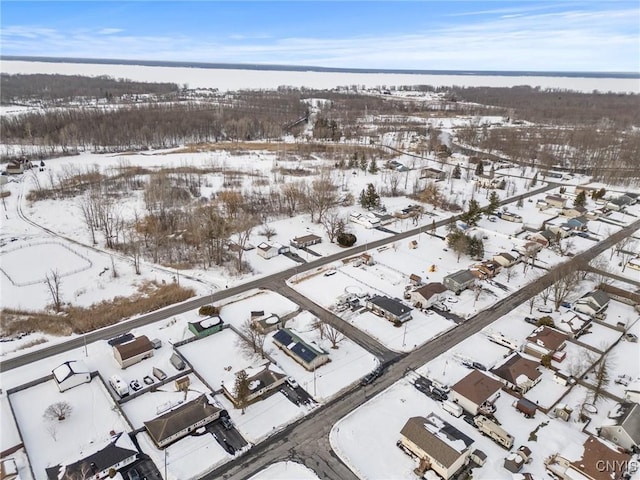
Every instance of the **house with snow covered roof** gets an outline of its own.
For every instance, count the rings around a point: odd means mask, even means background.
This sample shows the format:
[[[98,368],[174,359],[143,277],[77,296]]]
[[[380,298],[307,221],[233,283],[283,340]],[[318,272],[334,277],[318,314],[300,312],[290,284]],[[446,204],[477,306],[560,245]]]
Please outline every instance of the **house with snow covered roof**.
[[[620,480],[625,477],[627,470],[631,465],[631,456],[623,452],[616,446],[593,436],[589,436],[583,445],[577,445],[572,442],[565,442],[563,450],[551,456],[545,460],[545,468],[556,477],[565,480]]]
[[[466,376],[451,387],[452,400],[460,405],[466,411],[472,415],[477,415],[482,407],[495,402],[500,395],[502,387],[502,383],[478,370],[474,369]]]
[[[543,379],[539,370],[539,363],[522,356],[516,352],[511,355],[504,363],[491,369],[491,373],[500,379],[505,386],[519,393],[524,394]]]
[[[547,355],[554,356],[554,360],[561,362],[565,355],[563,351],[566,346],[567,334],[553,328],[546,326],[540,326],[531,333],[526,339],[523,351],[528,354],[537,358],[541,358]]]
[[[199,395],[199,397],[144,423],[147,432],[157,447],[162,448],[190,434],[198,428],[207,425],[217,419],[218,419],[222,410],[211,403],[207,395]]]
[[[607,307],[610,301],[610,298],[608,294],[602,290],[595,290],[586,294],[575,302],[573,309],[578,312],[593,316],[602,311]]]
[[[265,396],[269,393],[280,388],[279,387],[286,382],[286,375],[271,363],[267,363],[260,366],[252,368],[245,368],[244,370],[247,375],[247,381],[249,388],[249,393],[246,400],[249,404]],[[240,405],[235,395],[235,383],[223,383],[223,392],[236,406]]]
[[[314,370],[325,363],[329,362],[329,354],[319,347],[310,345],[302,339],[291,330],[286,328],[282,328],[276,332],[272,338],[274,344],[286,354],[292,358],[306,369],[310,371]]]
[[[126,433],[118,433],[101,445],[91,445],[91,452],[82,452],[83,457],[45,469],[48,480],[55,480],[100,479],[113,476],[119,470],[136,461],[139,453],[131,439]]]
[[[599,435],[621,447],[627,451],[636,451],[640,445],[640,407],[637,403],[625,402],[616,405],[614,409],[608,414],[608,420],[612,423],[602,425],[599,430]]]
[[[82,362],[73,360],[65,362],[52,370],[53,378],[61,393],[62,392],[84,383],[89,383],[91,380],[91,374],[87,366]]]
[[[188,322],[188,328],[195,336],[199,338],[203,338],[212,334],[216,333],[220,331],[224,328],[224,323],[220,316],[212,316],[196,322]]]
[[[416,470],[420,477],[428,470],[432,470],[444,480],[450,479],[467,464],[473,443],[472,439],[432,412],[426,417],[411,417],[402,428],[398,446],[408,453],[420,459],[420,466]]]

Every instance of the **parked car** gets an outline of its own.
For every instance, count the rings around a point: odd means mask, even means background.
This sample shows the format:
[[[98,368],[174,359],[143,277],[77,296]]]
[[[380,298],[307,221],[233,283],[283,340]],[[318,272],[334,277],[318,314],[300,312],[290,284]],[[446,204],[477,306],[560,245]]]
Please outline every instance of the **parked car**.
[[[458,301],[459,300],[453,297],[447,297],[446,300],[447,302],[452,303],[457,303]]]
[[[537,307],[537,310],[542,313],[552,313],[553,311],[553,309],[552,308],[548,306],[543,305]]]
[[[429,393],[430,391],[431,385],[431,381],[425,378],[421,377],[418,377],[414,382],[414,387],[420,391],[424,393]]]
[[[572,304],[569,302],[562,302],[561,305],[562,307],[570,309],[571,307],[572,309]]]
[[[383,372],[383,368],[382,366],[378,366],[375,370],[365,376],[361,381],[361,385],[366,385],[370,384],[376,379],[380,376],[381,376]]]
[[[131,381],[129,385],[132,391],[133,389],[134,393],[136,391],[138,391],[142,389],[142,387],[140,383],[137,379],[135,379]]]
[[[482,364],[476,361],[475,361],[473,362],[472,363],[472,367],[478,370],[485,371],[488,369]]]
[[[225,429],[228,430],[232,429],[234,426],[230,418],[225,416],[226,417],[221,417],[220,422]]]
[[[538,320],[536,318],[532,317],[524,317],[524,321],[533,325],[537,325]]]
[[[295,389],[296,388],[299,386],[296,380],[292,377],[287,377],[286,381],[287,383],[290,387]]]
[[[627,333],[624,335],[624,339],[630,342],[636,343],[637,342],[638,342],[638,336],[632,333]]]
[[[140,480],[140,476],[137,470],[138,469],[132,468],[134,469],[129,470],[127,474],[127,476],[128,480]]]
[[[337,273],[337,271],[332,269],[325,272],[324,275],[326,277],[331,276]]]

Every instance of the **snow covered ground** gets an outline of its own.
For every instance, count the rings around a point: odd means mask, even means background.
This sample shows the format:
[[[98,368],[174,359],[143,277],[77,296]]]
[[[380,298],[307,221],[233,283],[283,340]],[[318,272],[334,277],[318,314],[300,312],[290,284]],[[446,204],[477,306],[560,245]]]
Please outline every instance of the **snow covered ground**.
[[[280,462],[272,464],[257,474],[249,478],[249,480],[319,480],[316,474],[311,470],[299,463],[287,461],[288,462]]]

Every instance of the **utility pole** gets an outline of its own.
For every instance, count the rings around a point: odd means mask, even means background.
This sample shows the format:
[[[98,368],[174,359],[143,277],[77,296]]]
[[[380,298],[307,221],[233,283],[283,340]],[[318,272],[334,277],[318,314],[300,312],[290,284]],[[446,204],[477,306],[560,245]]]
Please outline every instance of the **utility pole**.
[[[316,397],[316,368],[314,365],[314,371],[313,369],[314,377],[314,397]]]
[[[167,450],[165,446],[164,453],[164,480],[167,480]]]
[[[86,339],[86,332],[83,336],[84,345],[85,355],[87,357],[88,357],[88,353]]]
[[[402,346],[404,347],[405,346],[406,334],[407,328],[407,324],[405,321],[404,327],[403,338],[403,342]]]

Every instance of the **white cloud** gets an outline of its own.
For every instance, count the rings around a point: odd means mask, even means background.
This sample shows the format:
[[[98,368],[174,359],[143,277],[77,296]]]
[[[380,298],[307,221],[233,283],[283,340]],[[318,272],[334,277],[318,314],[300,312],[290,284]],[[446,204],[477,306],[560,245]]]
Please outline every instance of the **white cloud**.
[[[117,28],[104,28],[96,32],[100,35],[111,35],[123,32],[123,29]]]

